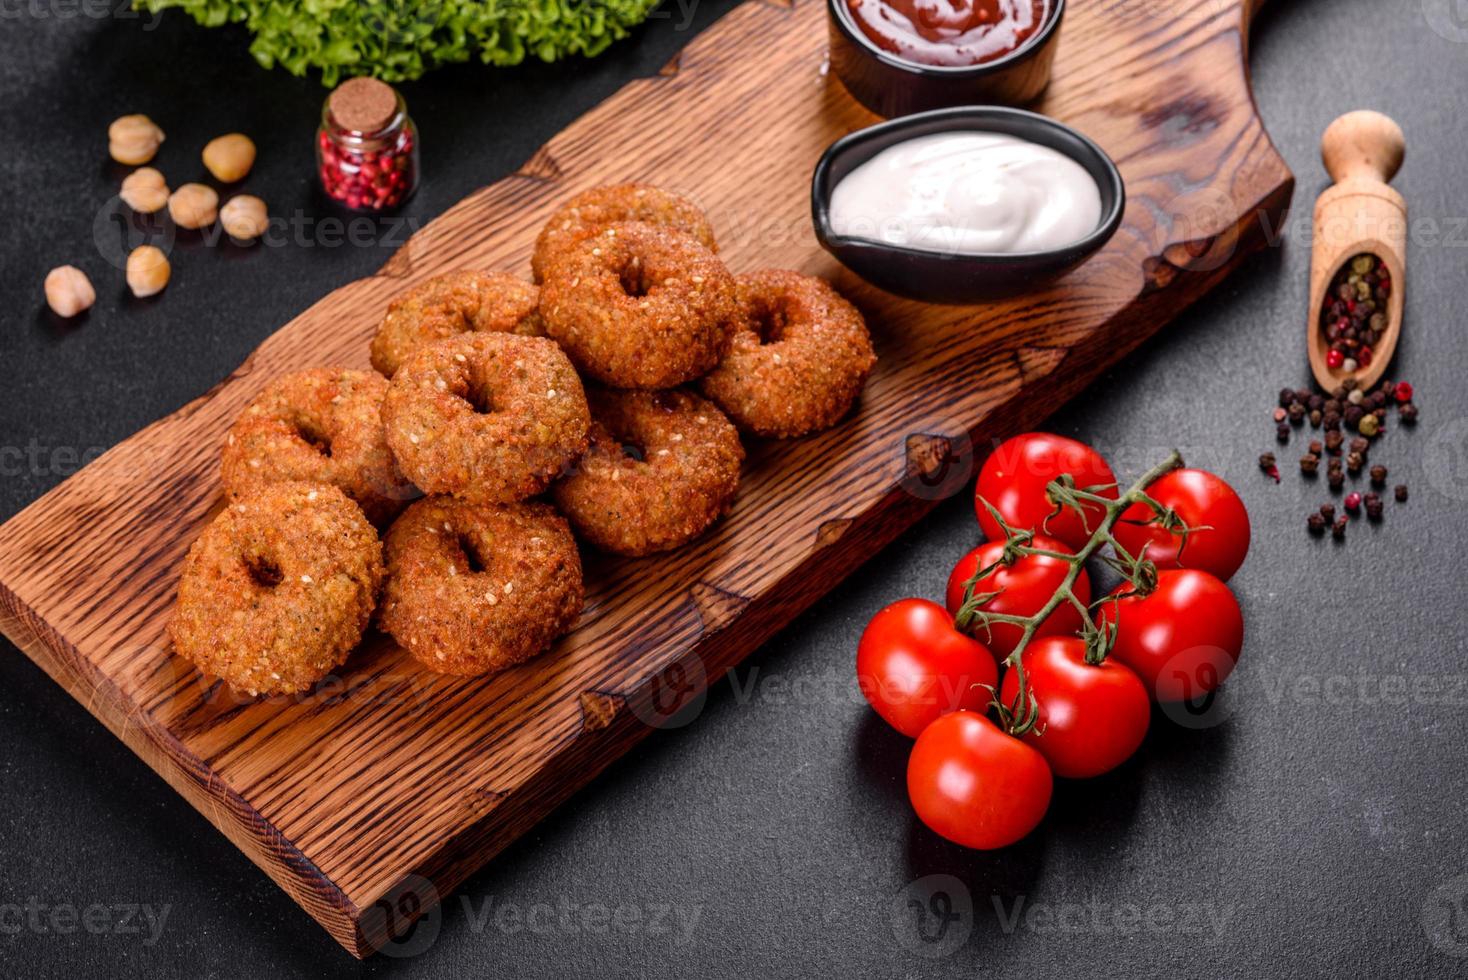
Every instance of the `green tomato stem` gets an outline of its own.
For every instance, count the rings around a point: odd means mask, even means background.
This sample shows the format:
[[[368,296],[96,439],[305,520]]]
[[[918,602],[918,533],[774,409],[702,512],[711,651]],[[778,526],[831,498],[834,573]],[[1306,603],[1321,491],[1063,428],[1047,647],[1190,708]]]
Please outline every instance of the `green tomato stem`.
[[[1098,630],[1089,607],[1075,594],[1074,587],[1088,559],[1104,546],[1111,545],[1136,583],[1146,562],[1145,553],[1134,558],[1115,540],[1113,529],[1130,506],[1145,503],[1170,530],[1180,530],[1185,537],[1193,528],[1171,526],[1170,512],[1144,491],[1160,477],[1184,465],[1180,453],[1174,449],[1166,459],[1149,470],[1116,500],[1072,485],[1073,481],[1051,481],[1046,492],[1057,505],[1057,514],[1067,506],[1086,518],[1085,504],[1102,508],[1104,516],[1084,546],[1072,555],[1030,546],[1035,532],[1012,528],[987,500],[980,501],[1006,534],[1005,554],[999,561],[979,570],[965,583],[964,600],[954,621],[957,628],[971,636],[978,625],[988,632],[995,623],[1021,627],[1021,637],[1004,662],[1011,669],[1018,670],[1019,692],[1014,705],[1002,705],[996,695],[994,705],[1010,734],[1021,735],[1033,728],[1038,719],[1034,695],[1029,689],[1021,657],[1042,623],[1064,602],[1070,602],[1081,615],[1088,662],[1102,663],[1114,634]],[[975,594],[976,584],[1001,565],[1008,565],[1025,556],[1041,556],[1065,562],[1069,566],[1066,576],[1043,607],[1030,617],[986,612],[982,609],[996,594]]]

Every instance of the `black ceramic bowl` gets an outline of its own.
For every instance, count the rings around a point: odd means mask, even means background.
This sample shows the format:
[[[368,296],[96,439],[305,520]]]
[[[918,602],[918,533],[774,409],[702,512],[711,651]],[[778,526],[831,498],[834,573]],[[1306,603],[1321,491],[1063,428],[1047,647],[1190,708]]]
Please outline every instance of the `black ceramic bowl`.
[[[870,111],[888,118],[945,107],[989,104],[1022,105],[1037,99],[1048,84],[1067,0],[1054,0],[1047,22],[1015,52],[981,65],[965,67],[930,66],[907,61],[877,47],[855,23],[845,0],[827,0],[831,68],[850,93]]]
[[[1125,187],[1119,171],[1106,153],[1082,134],[1048,117],[1021,110],[997,107],[972,107],[937,110],[881,123],[845,136],[829,147],[816,166],[812,183],[812,212],[816,235],[822,246],[860,277],[892,293],[929,302],[956,304],[978,302],[1034,288],[1071,270],[1101,249],[1119,228],[1125,207]],[[837,235],[830,227],[829,205],[833,191],[841,180],[880,151],[908,139],[954,131],[984,131],[1015,136],[1056,150],[1076,160],[1095,181],[1100,189],[1102,215],[1100,223],[1090,235],[1061,248],[1041,252],[964,254],[921,250],[870,239]]]

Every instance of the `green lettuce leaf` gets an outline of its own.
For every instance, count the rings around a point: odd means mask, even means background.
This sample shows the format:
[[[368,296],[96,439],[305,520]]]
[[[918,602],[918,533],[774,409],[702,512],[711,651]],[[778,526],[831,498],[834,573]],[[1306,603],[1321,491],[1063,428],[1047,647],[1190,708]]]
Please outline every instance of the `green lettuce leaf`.
[[[335,86],[343,77],[368,74],[390,82],[411,80],[436,67],[477,58],[491,65],[514,65],[531,56],[550,62],[569,55],[596,56],[646,18],[660,0],[133,0],[140,10],[182,9],[205,27],[242,22],[254,36],[250,52],[264,68],[280,67],[298,76],[317,69],[325,86]]]

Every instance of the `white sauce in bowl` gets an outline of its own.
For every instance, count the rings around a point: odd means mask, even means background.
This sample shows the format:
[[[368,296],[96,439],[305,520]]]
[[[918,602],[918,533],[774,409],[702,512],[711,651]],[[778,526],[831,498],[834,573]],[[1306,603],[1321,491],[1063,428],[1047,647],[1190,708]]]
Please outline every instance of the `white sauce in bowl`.
[[[955,131],[910,139],[887,148],[853,170],[833,190],[829,206],[830,227],[838,236],[868,239],[929,252],[960,254],[1044,252],[1073,244],[1095,231],[1101,223],[1101,195],[1096,182],[1079,163],[1059,151],[1013,136],[985,132]]]

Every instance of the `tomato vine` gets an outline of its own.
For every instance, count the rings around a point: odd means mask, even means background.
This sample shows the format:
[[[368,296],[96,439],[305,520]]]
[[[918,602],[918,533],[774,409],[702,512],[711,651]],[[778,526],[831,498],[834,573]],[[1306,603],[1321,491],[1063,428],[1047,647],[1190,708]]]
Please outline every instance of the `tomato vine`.
[[[1124,513],[1139,503],[1150,509],[1154,516],[1147,522],[1182,538],[1185,546],[1189,535],[1205,528],[1188,526],[1173,510],[1147,494],[1147,488],[1164,475],[1185,466],[1177,450],[1143,475],[1130,489],[1114,498],[1105,494],[1116,484],[1079,487],[1071,476],[1064,473],[1047,485],[1046,495],[1055,506],[1052,519],[1068,508],[1077,512],[1090,537],[1074,554],[1034,546],[1037,529],[1015,529],[987,499],[979,500],[1005,537],[1003,552],[994,562],[976,571],[964,584],[964,599],[955,617],[956,629],[981,640],[980,631],[991,636],[994,624],[1007,624],[1021,629],[1021,636],[1003,663],[1017,672],[1018,692],[1013,703],[1005,705],[995,692],[993,705],[1007,732],[1018,737],[1035,729],[1039,719],[1039,706],[1026,678],[1021,656],[1043,622],[1063,604],[1075,606],[1083,624],[1079,634],[1086,644],[1086,662],[1097,666],[1104,661],[1115,641],[1116,625],[1097,626],[1091,609],[1120,596],[1109,596],[1089,605],[1076,594],[1075,585],[1089,559],[1108,545],[1115,555],[1102,558],[1132,584],[1127,594],[1146,595],[1157,587],[1157,568],[1146,556],[1146,545],[1134,556],[1119,542],[1113,532]],[[1024,616],[985,611],[999,592],[976,592],[977,584],[1002,566],[1009,566],[1027,556],[1042,556],[1066,563],[1070,569],[1047,602],[1032,615]],[[1102,518],[1093,530],[1085,521],[1099,508]]]

